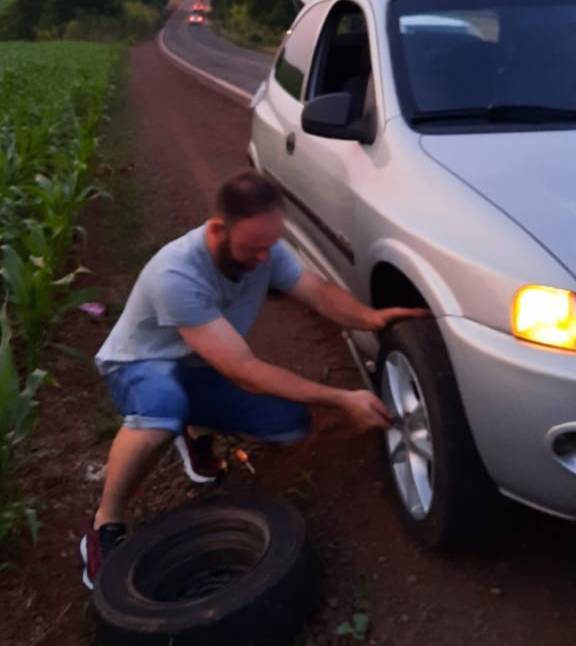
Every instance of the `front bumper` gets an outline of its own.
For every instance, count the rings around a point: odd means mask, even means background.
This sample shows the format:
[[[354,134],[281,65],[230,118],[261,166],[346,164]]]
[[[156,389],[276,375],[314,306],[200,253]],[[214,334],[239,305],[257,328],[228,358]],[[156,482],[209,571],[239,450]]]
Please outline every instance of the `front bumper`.
[[[464,405],[477,446],[488,472],[502,492],[544,511],[576,520],[576,354],[537,346],[520,341],[511,336],[463,318],[447,317],[438,321],[452,361]]]

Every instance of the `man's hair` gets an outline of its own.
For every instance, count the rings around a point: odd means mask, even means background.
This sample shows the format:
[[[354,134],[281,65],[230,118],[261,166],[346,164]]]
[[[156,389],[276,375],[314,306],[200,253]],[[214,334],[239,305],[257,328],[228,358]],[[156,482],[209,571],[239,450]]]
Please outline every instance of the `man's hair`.
[[[231,225],[239,220],[249,218],[255,215],[276,210],[284,211],[284,204],[282,196],[278,188],[270,181],[254,170],[248,170],[233,176],[222,185],[217,194],[216,203],[217,210],[224,218],[227,224]]]

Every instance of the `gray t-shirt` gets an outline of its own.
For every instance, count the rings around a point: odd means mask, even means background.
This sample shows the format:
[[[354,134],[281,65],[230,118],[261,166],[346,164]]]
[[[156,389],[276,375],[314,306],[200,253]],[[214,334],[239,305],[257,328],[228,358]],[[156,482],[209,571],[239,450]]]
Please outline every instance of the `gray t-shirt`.
[[[189,349],[176,328],[200,326],[223,316],[243,337],[247,334],[262,306],[270,287],[283,291],[289,291],[295,286],[302,272],[301,264],[282,241],[272,247],[269,258],[253,271],[245,273],[237,283],[227,279],[218,269],[206,244],[204,224],[164,246],[147,264],[141,272],[128,299],[124,311],[96,356],[97,367],[102,374],[115,370],[119,363],[141,360],[189,358],[194,364],[203,365],[202,360]]]

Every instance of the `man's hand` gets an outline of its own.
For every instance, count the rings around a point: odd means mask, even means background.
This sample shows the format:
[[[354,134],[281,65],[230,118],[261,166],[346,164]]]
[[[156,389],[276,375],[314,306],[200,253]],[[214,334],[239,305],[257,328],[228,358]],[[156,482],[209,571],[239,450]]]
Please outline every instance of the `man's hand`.
[[[342,403],[342,408],[349,416],[356,432],[361,433],[374,429],[379,429],[386,430],[392,425],[391,414],[381,400],[368,390],[359,390],[357,391],[350,391],[345,394]]]
[[[395,307],[383,309],[374,309],[362,303],[349,292],[337,285],[324,280],[311,271],[304,270],[299,281],[290,293],[290,295],[322,315],[344,328],[376,332],[382,329],[392,322],[401,319],[420,318],[433,316],[429,310],[421,308],[413,308]]]
[[[429,318],[433,316],[429,309],[421,308],[413,308],[393,307],[383,309],[373,310],[372,319],[373,317],[373,326],[374,331],[382,330],[393,322],[406,319],[421,318]]]

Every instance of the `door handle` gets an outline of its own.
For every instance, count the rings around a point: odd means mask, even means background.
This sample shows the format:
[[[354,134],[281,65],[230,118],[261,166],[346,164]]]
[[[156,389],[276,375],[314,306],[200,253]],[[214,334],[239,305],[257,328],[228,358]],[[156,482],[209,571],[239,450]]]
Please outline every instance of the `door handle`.
[[[289,155],[293,154],[295,149],[296,141],[295,133],[292,132],[287,136],[286,141],[286,151]]]

